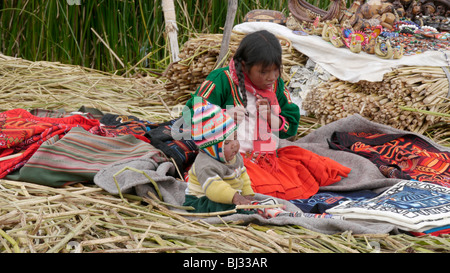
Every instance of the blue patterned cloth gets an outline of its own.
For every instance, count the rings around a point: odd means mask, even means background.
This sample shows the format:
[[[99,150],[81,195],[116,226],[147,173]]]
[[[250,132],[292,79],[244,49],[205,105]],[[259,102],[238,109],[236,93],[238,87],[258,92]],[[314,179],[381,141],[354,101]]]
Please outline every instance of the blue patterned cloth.
[[[304,212],[307,213],[324,213],[328,209],[338,205],[345,201],[360,201],[372,198],[378,195],[372,191],[368,190],[360,190],[362,191],[340,192],[320,192],[307,199],[300,199],[290,200],[290,202],[294,204]]]

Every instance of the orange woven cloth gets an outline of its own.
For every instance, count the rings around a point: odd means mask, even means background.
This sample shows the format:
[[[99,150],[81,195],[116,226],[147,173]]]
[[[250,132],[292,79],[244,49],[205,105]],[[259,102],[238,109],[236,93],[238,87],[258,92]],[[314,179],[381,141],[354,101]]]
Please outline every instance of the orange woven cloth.
[[[339,181],[350,173],[351,169],[327,157],[321,156],[310,151],[297,146],[287,146],[277,150],[277,154],[268,154],[257,157],[249,156],[243,154],[245,166],[252,182],[252,187],[255,192],[287,200],[300,199],[306,199],[317,193],[320,187],[330,185]]]

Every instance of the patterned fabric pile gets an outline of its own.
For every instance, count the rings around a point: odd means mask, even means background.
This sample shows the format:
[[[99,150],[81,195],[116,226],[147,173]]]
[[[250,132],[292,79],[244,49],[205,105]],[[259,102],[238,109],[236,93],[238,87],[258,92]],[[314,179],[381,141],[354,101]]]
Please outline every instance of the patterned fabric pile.
[[[323,190],[308,199],[290,201],[303,211],[310,213],[326,213],[342,217],[348,220],[369,220],[373,222],[394,224],[397,228],[415,235],[421,235],[425,234],[438,235],[450,233],[450,152],[448,148],[443,147],[420,135],[377,125],[373,123],[371,128],[361,126],[360,130],[351,129],[347,130],[346,126],[334,126],[334,130],[329,132],[326,140],[331,150],[358,155],[361,159],[361,165],[365,159],[376,168],[380,174],[393,182],[391,186],[379,191],[372,187],[368,189],[338,191],[330,189]],[[364,181],[363,176],[359,180]]]
[[[32,110],[35,115],[23,109],[14,109],[0,113],[0,178],[5,178],[57,187],[75,183],[92,183],[95,175],[99,170],[110,164],[123,159],[132,159],[144,156],[154,161],[156,165],[173,160],[180,172],[191,164],[197,152],[195,144],[188,141],[180,141],[172,139],[170,131],[173,121],[162,123],[155,123],[141,120],[133,116],[125,116],[110,114],[104,114],[94,109],[96,116],[88,112],[81,112],[67,113],[59,111]]]
[[[450,187],[450,152],[441,151],[422,139],[415,135],[409,134],[381,134],[359,133],[347,133],[335,132],[331,138],[330,145],[331,149],[341,150],[356,153],[372,161],[386,177],[422,181]]]

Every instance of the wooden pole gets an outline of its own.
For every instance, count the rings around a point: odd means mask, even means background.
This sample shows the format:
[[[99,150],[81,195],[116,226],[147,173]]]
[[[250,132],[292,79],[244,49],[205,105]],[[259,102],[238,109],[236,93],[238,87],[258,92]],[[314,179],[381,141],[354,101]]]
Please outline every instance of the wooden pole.
[[[171,58],[172,62],[177,62],[180,60],[179,55],[179,49],[177,37],[178,28],[177,28],[175,8],[173,0],[162,0],[162,7],[164,15],[166,32],[168,36],[171,50]]]
[[[234,23],[236,12],[237,10],[238,0],[228,0],[227,14],[225,23],[224,28],[223,38],[222,40],[221,47],[217,63],[216,68],[222,67],[224,63],[225,59],[226,56],[229,50],[229,44],[231,33]]]

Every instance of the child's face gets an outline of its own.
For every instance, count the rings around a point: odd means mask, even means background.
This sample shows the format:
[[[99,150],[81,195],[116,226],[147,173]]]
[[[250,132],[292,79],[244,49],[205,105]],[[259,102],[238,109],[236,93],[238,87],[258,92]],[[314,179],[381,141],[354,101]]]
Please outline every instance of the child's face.
[[[224,151],[224,155],[227,162],[231,161],[237,154],[238,152],[239,154],[240,145],[239,141],[237,139],[237,131],[234,132],[234,133],[227,138],[224,142],[224,148],[223,146]]]
[[[250,69],[246,69],[244,64],[244,68],[249,78],[256,87],[260,89],[268,89],[272,88],[273,85],[280,75],[280,71],[279,67],[274,64],[265,67],[264,68],[262,64],[255,64],[257,65],[253,65]]]

